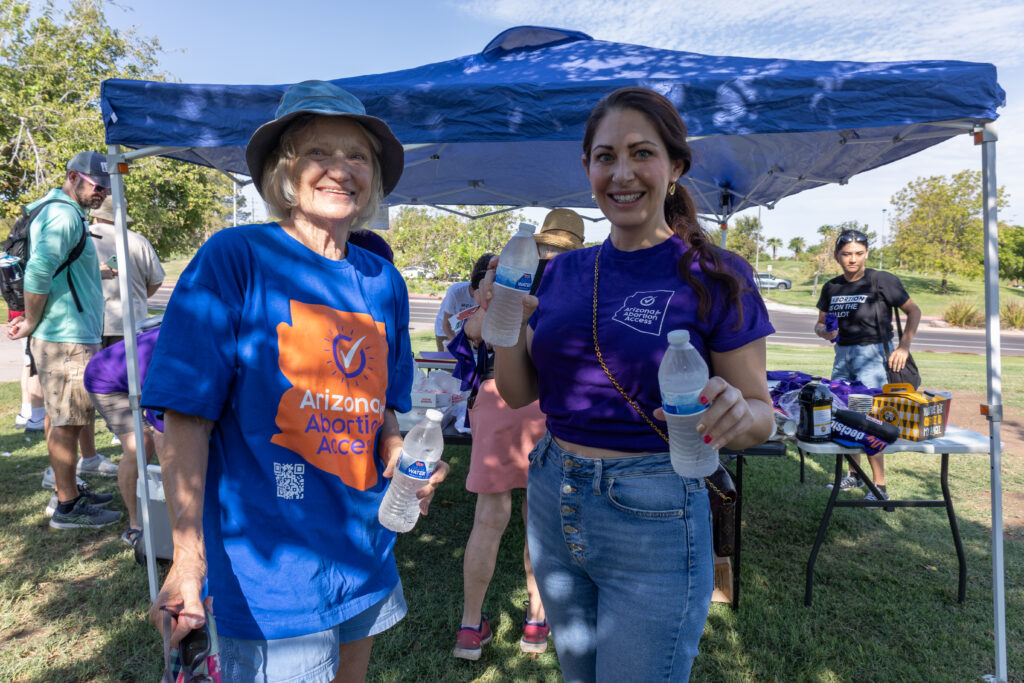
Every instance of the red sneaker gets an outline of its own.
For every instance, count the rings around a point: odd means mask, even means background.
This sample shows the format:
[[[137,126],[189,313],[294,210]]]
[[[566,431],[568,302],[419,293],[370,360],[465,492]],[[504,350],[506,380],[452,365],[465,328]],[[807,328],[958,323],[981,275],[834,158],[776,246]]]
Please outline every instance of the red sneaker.
[[[487,615],[482,615],[481,622],[477,628],[461,626],[457,634],[457,642],[453,652],[454,657],[472,661],[476,661],[480,659],[482,651],[482,646],[490,642],[493,636]]]
[[[550,629],[546,619],[540,622],[531,621],[524,618],[523,627],[523,634],[520,643],[521,651],[525,653],[544,653],[548,645],[548,638],[550,634]]]

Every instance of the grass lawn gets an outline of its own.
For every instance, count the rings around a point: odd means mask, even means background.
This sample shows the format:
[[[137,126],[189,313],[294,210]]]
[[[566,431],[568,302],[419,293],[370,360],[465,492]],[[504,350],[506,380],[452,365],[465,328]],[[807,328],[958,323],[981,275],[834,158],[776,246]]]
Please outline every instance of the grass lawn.
[[[936,275],[930,275],[885,267],[889,271],[899,276],[912,300],[919,305],[926,316],[941,316],[946,308],[956,299],[966,299],[974,303],[980,311],[984,311],[984,283],[982,279],[970,280],[954,277],[948,279],[949,294],[941,294],[941,278]],[[760,262],[759,267],[761,272],[766,272],[767,265],[771,265],[774,275],[792,280],[793,288],[787,291],[764,290],[765,298],[784,304],[814,308],[822,285],[840,273],[838,266],[829,269],[819,277],[817,293],[813,289],[813,272],[809,263],[787,259]],[[1000,307],[1004,307],[1010,301],[1024,302],[1024,291],[1001,284],[999,290]],[[872,258],[869,267],[878,268],[877,258]]]
[[[951,456],[950,481],[968,562],[967,601],[956,603],[957,564],[945,515],[938,509],[836,510],[817,564],[813,608],[803,608],[803,572],[825,500],[834,460],[826,455],[808,458],[806,484],[798,483],[798,456],[792,451],[782,459],[750,459],[745,467],[742,602],[739,611],[713,604],[692,679],[700,681],[966,681],[994,671],[988,482],[989,468],[986,456]],[[42,511],[51,493],[38,485],[48,460],[41,436],[26,435],[12,428],[19,401],[16,383],[0,384],[0,559],[0,680],[30,683],[94,681],[156,681],[160,676],[161,646],[156,633],[144,620],[149,598],[145,572],[118,539],[122,526],[96,531],[52,532]],[[400,536],[395,550],[410,611],[405,620],[377,639],[369,675],[370,681],[560,681],[554,647],[542,656],[523,656],[517,648],[524,590],[521,563],[523,524],[515,515],[503,540],[486,606],[496,635],[477,664],[450,658],[461,609],[463,551],[472,523],[475,497],[464,490],[470,449],[449,446],[444,453],[453,470],[430,511],[413,532]],[[1007,507],[1006,574],[1009,669],[1019,681],[1024,662],[1024,522],[1020,514],[1020,491],[1024,490],[1024,452],[1003,453]],[[943,386],[957,392],[984,392],[984,358],[966,355],[915,353],[928,386]],[[887,457],[888,488],[903,497],[940,497],[937,456],[900,454]],[[769,367],[828,373],[832,349],[770,345]],[[1010,409],[1023,410],[1024,359],[1005,358],[1004,389]],[[121,457],[105,429],[98,427],[97,446],[109,457]],[[113,478],[92,481],[98,491],[117,491]],[[431,334],[416,334],[416,347],[434,348]],[[637,619],[643,619],[643,604],[637,604]]]

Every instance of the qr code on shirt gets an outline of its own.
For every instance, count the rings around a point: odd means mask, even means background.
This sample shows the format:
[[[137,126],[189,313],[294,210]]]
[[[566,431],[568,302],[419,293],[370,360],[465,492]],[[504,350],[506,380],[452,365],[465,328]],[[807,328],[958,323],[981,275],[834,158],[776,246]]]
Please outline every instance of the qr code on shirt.
[[[290,464],[274,463],[274,471],[276,479],[277,491],[277,496],[284,499],[295,500],[304,498],[304,474],[305,468],[304,464]]]

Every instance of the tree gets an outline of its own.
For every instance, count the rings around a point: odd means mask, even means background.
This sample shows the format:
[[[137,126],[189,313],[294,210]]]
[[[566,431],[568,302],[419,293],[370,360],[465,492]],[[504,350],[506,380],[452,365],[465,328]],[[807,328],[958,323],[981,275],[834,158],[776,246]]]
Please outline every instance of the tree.
[[[794,237],[788,242],[788,247],[798,258],[806,248],[806,242],[804,238],[800,237]]]
[[[728,249],[737,253],[751,263],[756,261],[759,248],[764,241],[762,224],[756,216],[739,216],[732,228],[727,230],[727,241],[726,245]]]
[[[783,243],[781,239],[776,237],[773,237],[766,240],[765,243],[766,247],[770,247],[772,250],[772,260],[776,260],[777,254],[777,249],[783,246]]]
[[[471,220],[462,216],[423,207],[403,206],[391,222],[392,227],[386,236],[394,252],[396,265],[400,267],[419,265],[433,271],[437,278],[456,281],[467,280],[474,262],[485,252],[498,253],[512,235],[522,218],[518,211],[504,212]],[[481,215],[495,210],[500,207],[461,207],[457,210],[475,215]]]
[[[1019,284],[1020,280],[1024,279],[1024,227],[999,224],[999,269],[1000,277],[1010,281],[1015,284]]]
[[[0,216],[9,220],[20,212],[20,207],[63,183],[66,161],[77,152],[88,149],[105,151],[103,127],[98,104],[100,84],[106,78],[165,79],[157,70],[158,41],[115,30],[106,23],[102,0],[70,0],[65,13],[59,14],[55,0],[46,0],[40,7],[26,0],[0,0],[0,159]],[[212,227],[219,227],[225,214],[221,199],[230,192],[227,179],[215,172],[184,163],[155,159],[136,163],[125,179],[129,210],[134,228],[148,237],[162,257],[193,244]]]
[[[918,179],[910,183],[893,197],[891,202],[894,207],[894,243],[900,253],[900,260],[913,269],[937,272],[942,278],[942,294],[948,294],[948,276],[956,274],[974,278],[981,274],[983,266],[981,172],[966,170],[949,177],[939,176]],[[1002,208],[1006,205],[1004,188],[997,190],[997,205]]]

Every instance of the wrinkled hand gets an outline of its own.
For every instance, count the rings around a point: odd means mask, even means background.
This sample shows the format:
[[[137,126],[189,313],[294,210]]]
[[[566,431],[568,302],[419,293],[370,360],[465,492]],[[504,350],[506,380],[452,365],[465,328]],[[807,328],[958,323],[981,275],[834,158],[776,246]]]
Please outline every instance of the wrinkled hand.
[[[486,311],[493,296],[496,271],[500,257],[495,255],[491,260],[487,268],[487,273],[481,282],[476,295],[476,299],[481,308]],[[523,297],[523,316],[522,321],[526,322],[537,308],[540,301],[534,295],[527,295]]]
[[[171,646],[174,647],[189,631],[202,626],[205,622],[204,604],[200,598],[206,570],[205,562],[199,559],[190,560],[175,558],[167,577],[149,612],[149,620],[163,635],[164,617],[165,610],[171,617]],[[212,612],[212,595],[206,599],[206,607]]]
[[[417,491],[416,496],[419,500],[421,514],[426,517],[437,486],[445,480],[450,469],[449,465],[443,461],[439,461],[426,484]],[[385,478],[391,479],[400,459],[401,451],[401,442],[396,446],[392,445],[391,451],[389,455],[388,464],[383,474]]]
[[[895,372],[900,372],[905,366],[909,355],[909,351],[897,346],[888,357],[888,366]]]
[[[715,376],[711,378],[701,393],[701,402],[709,406],[703,414],[703,418],[697,427],[697,431],[704,435],[705,443],[710,443],[712,448],[719,449],[726,445],[736,435],[743,432],[755,422],[747,401],[739,389],[727,383],[723,378]],[[654,418],[664,421],[665,417],[663,410],[659,407],[653,413]]]

